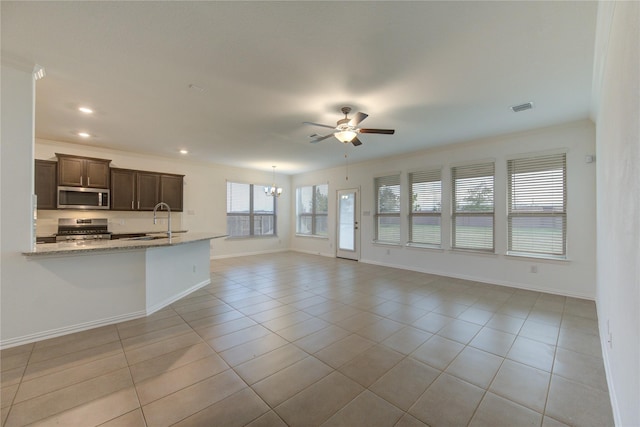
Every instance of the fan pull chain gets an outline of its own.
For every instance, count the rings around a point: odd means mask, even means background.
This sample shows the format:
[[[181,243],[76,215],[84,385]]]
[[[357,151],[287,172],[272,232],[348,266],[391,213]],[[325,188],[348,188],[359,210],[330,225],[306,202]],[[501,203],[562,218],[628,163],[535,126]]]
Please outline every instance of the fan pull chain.
[[[348,165],[349,167],[348,161],[348,157],[346,152],[344,156],[345,157],[346,165],[346,175],[345,180],[348,181]]]

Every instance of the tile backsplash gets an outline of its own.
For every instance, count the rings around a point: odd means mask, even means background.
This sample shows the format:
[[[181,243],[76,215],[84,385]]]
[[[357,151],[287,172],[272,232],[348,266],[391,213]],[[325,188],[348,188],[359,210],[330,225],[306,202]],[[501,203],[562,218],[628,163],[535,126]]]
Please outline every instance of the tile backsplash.
[[[167,225],[166,219],[168,214],[164,211],[157,213],[158,224],[153,225],[153,212],[145,212],[107,211],[89,210],[38,210],[36,222],[36,236],[49,236],[57,232],[59,218],[108,218],[108,230],[113,233],[144,232],[159,232],[166,231]],[[172,212],[172,227],[173,231],[185,229],[183,222],[183,212]]]

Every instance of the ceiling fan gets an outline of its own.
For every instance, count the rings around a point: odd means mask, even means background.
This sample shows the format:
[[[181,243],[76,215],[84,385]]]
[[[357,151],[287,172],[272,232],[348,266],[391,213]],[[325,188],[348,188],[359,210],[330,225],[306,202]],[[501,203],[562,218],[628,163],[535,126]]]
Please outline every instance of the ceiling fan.
[[[360,112],[355,113],[354,117],[349,120],[348,115],[351,111],[351,107],[342,107],[341,110],[345,117],[337,121],[337,125],[335,126],[326,125],[312,122],[302,122],[306,124],[333,129],[333,131],[327,135],[323,135],[313,134],[309,136],[312,138],[311,143],[316,143],[332,136],[335,136],[340,142],[347,143],[351,142],[355,146],[362,145],[362,142],[358,139],[357,134],[361,133],[382,134],[394,134],[395,130],[391,129],[380,129],[358,128],[357,125],[369,116],[367,114]]]

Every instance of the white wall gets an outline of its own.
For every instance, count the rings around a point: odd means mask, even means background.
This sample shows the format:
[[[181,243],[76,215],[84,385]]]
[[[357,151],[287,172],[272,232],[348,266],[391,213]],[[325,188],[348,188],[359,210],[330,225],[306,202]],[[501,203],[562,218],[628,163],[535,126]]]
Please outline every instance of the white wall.
[[[184,229],[194,232],[226,232],[226,180],[266,185],[271,184],[273,179],[273,171],[259,171],[195,162],[180,158],[168,158],[137,153],[120,151],[47,140],[37,139],[35,145],[35,159],[56,160],[55,153],[69,154],[110,159],[112,167],[135,169],[180,174],[184,175],[184,200],[183,213],[172,213],[172,226],[173,230]],[[211,241],[212,258],[243,254],[287,250],[289,242],[289,207],[291,194],[289,176],[276,173],[276,183],[285,190],[278,200],[278,236],[252,239],[216,239]],[[113,232],[161,231],[166,229],[166,225],[158,224],[154,226],[151,212],[46,210],[38,210],[37,232],[38,236],[55,233],[57,229],[57,219],[61,217],[105,217],[109,219],[109,230]]]
[[[585,120],[554,127],[460,144],[446,148],[428,150],[410,155],[359,164],[349,165],[347,181],[346,166],[294,176],[292,184],[294,192],[296,187],[329,182],[329,230],[334,230],[336,206],[335,191],[346,188],[361,188],[361,261],[479,281],[593,299],[595,295],[595,163],[585,163],[585,156],[595,154],[595,131],[592,121]],[[373,184],[374,176],[387,173],[400,172],[404,190],[408,171],[432,167],[443,167],[443,218],[449,217],[450,165],[462,162],[495,160],[496,170],[495,204],[496,208],[496,255],[462,253],[450,250],[448,220],[443,220],[443,250],[413,248],[401,245],[392,246],[373,244],[375,203]],[[566,149],[567,155],[568,203],[568,261],[554,261],[506,256],[506,160],[515,156]],[[335,254],[335,236],[324,239],[295,236],[295,220],[292,224],[292,249],[300,251],[330,255]],[[403,189],[401,224],[406,243],[408,230],[406,193]],[[529,272],[534,264],[538,269],[538,273]],[[291,218],[295,218],[295,207],[292,208]]]
[[[150,313],[158,310],[201,287],[210,283],[210,259],[207,241],[200,241],[176,246],[153,248],[145,250],[146,262],[146,312]]]
[[[21,288],[30,286],[29,278],[22,280],[21,273],[30,269],[27,260],[19,253],[30,249],[32,244],[32,213],[31,208],[33,181],[33,165],[34,99],[34,83],[31,70],[20,69],[7,66],[3,61],[1,69],[1,140],[0,144],[1,162],[0,179],[1,193],[0,198],[1,204],[0,231],[1,253],[0,292],[0,338],[4,338],[6,329],[17,327],[21,319],[21,313],[26,305],[30,303],[30,299],[22,297]]]
[[[640,55],[640,2],[599,2],[594,87],[595,111],[597,127],[597,195],[598,199],[597,222],[597,308],[605,365],[616,426],[640,426]]]
[[[32,209],[34,158],[52,159],[56,152],[111,159],[114,166],[128,168],[185,174],[185,213],[178,216],[176,227],[196,231],[226,231],[226,180],[265,184],[271,184],[272,171],[255,171],[216,165],[206,165],[179,159],[171,159],[49,141],[39,141],[34,150],[34,117],[35,93],[31,67],[16,67],[5,64],[3,57],[1,99],[2,106],[1,159],[1,216],[0,233],[2,249],[0,283],[0,342],[9,342],[21,339],[37,338],[48,331],[63,331],[102,320],[100,312],[85,309],[87,300],[99,295],[111,309],[116,305],[123,315],[144,311],[144,294],[127,294],[128,281],[100,288],[104,281],[96,282],[88,281],[86,288],[78,289],[72,285],[78,276],[96,274],[107,277],[108,271],[100,270],[98,265],[85,263],[80,257],[31,259],[21,254],[31,250],[33,242]],[[279,236],[274,238],[232,240],[218,239],[212,240],[212,257],[281,250],[288,248],[289,228],[281,225],[289,223],[290,181],[288,176],[278,175],[275,182],[285,190],[278,203],[288,208],[279,210]],[[43,233],[54,232],[57,216],[82,215],[110,217],[113,231],[147,231],[153,226],[150,213],[94,212],[47,212],[40,210],[37,223],[44,227]],[[73,308],[65,308],[70,316],[65,316],[59,307],[51,307],[52,302],[65,299]],[[131,271],[130,280],[137,283],[144,278],[145,271]],[[121,226],[120,219],[125,219],[125,224]]]

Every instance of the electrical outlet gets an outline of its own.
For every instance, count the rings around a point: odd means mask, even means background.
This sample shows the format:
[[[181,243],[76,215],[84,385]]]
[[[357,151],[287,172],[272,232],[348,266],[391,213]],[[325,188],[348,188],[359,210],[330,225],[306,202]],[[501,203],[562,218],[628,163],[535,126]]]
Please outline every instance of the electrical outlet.
[[[390,249],[386,249],[386,254],[389,255],[390,255]]]
[[[192,269],[194,274],[195,272],[196,274],[196,265],[193,265]]]
[[[530,268],[530,273],[538,273],[538,267],[536,265],[532,265]]]

